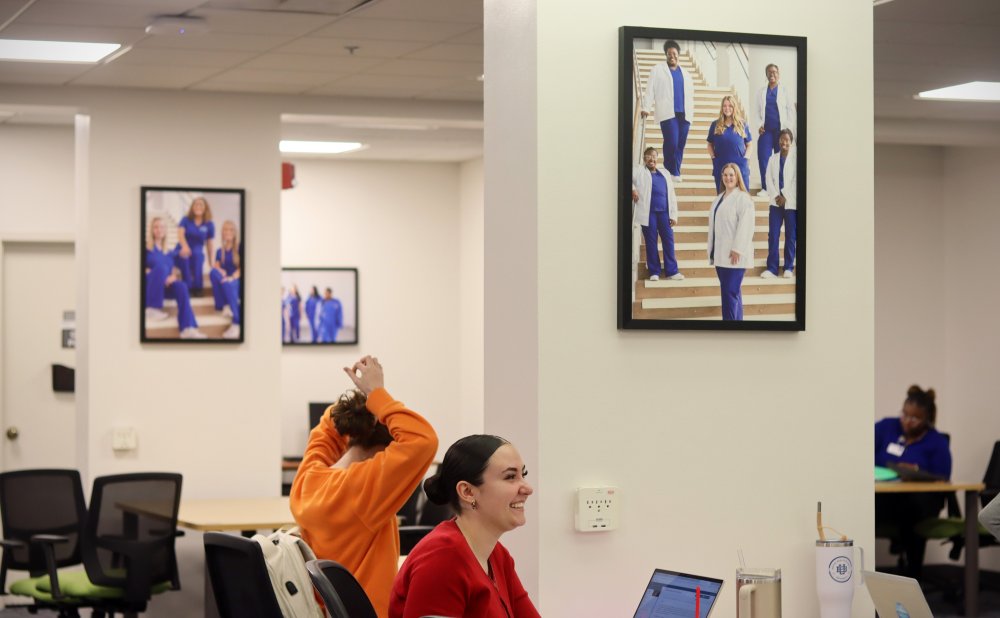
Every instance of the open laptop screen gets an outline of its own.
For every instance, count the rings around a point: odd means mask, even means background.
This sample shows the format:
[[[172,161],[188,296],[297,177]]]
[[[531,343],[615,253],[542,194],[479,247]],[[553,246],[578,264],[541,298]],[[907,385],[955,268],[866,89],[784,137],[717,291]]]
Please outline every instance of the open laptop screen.
[[[724,580],[659,569],[655,569],[633,618],[666,618],[671,617],[696,618],[707,618],[718,596]]]

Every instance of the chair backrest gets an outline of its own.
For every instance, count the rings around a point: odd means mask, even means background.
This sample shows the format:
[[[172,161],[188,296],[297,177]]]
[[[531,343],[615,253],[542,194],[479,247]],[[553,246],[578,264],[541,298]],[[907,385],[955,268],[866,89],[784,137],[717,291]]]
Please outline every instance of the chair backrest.
[[[99,477],[94,480],[89,511],[82,541],[83,561],[89,579],[93,584],[123,588],[125,602],[137,602],[149,600],[153,584],[170,581],[175,589],[179,588],[175,550],[175,543],[182,476],[174,473],[134,473]]]
[[[86,509],[80,473],[76,470],[62,469],[34,469],[0,473],[0,517],[4,539],[21,541],[26,544],[24,549],[16,548],[5,549],[0,567],[0,589],[4,588],[7,569],[26,570],[34,577],[44,574],[46,568],[42,552],[29,544],[30,536],[37,534],[53,534],[67,537],[69,542],[54,544],[56,567],[81,564],[81,536]]]
[[[260,545],[255,541],[238,536],[207,531],[204,536],[206,562],[219,613],[222,618],[282,618],[282,613],[275,596]]]
[[[449,505],[438,505],[433,503],[428,500],[424,502],[420,511],[419,518],[419,524],[426,526],[435,526],[440,523],[449,519],[454,515]]]
[[[377,618],[377,614],[364,590],[349,570],[340,564],[329,560],[314,560],[306,562],[306,566],[315,587],[320,594],[328,611],[333,618]]]
[[[981,494],[982,505],[985,506],[994,497],[1000,492],[1000,441],[996,441],[982,481],[987,488]]]

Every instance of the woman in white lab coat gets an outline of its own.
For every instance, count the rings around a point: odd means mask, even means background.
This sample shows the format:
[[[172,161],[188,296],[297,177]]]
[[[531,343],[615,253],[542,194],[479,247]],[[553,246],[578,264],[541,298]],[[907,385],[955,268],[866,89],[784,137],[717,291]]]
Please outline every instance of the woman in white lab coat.
[[[755,215],[753,202],[743,182],[742,173],[737,165],[728,162],[721,171],[723,191],[713,203],[709,212],[708,246],[709,262],[714,265],[720,282],[723,320],[743,320],[741,288],[745,270],[753,266],[753,247],[752,243],[755,223]]]

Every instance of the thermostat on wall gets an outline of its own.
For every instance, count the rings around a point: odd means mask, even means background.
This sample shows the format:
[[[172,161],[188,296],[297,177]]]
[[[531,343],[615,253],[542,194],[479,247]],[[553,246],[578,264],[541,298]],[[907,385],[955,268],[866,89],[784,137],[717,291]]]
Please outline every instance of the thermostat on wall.
[[[620,497],[617,488],[612,487],[577,488],[577,500],[575,516],[575,529],[584,532],[597,532],[613,530],[618,527],[618,502]]]

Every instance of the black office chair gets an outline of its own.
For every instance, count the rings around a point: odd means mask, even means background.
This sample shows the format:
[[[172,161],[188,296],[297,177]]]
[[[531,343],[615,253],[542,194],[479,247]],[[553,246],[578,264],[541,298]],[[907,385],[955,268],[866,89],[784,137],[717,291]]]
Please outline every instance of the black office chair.
[[[450,518],[453,514],[448,505],[438,505],[425,500],[417,515],[416,525],[405,525],[399,527],[400,543],[400,555],[407,555],[420,540],[429,533],[440,523]]]
[[[312,560],[305,563],[314,586],[321,596],[328,611],[333,618],[377,618],[377,614],[364,590],[352,574],[343,566],[333,561],[327,560]]]
[[[81,565],[81,538],[86,509],[80,474],[77,470],[59,469],[14,470],[0,474],[0,518],[2,525],[3,538],[0,542],[4,549],[0,569],[0,591],[6,590],[6,577],[9,569],[29,572],[29,578],[15,582],[11,587],[11,593],[31,597],[31,605],[39,607],[52,607],[50,601],[62,599],[63,595],[57,581],[53,582],[48,593],[37,594],[35,579],[61,567]],[[59,615],[75,615],[75,609]]]
[[[257,542],[240,536],[207,531],[204,536],[206,562],[213,591],[221,618],[282,618],[282,613],[274,593],[261,547]]]

